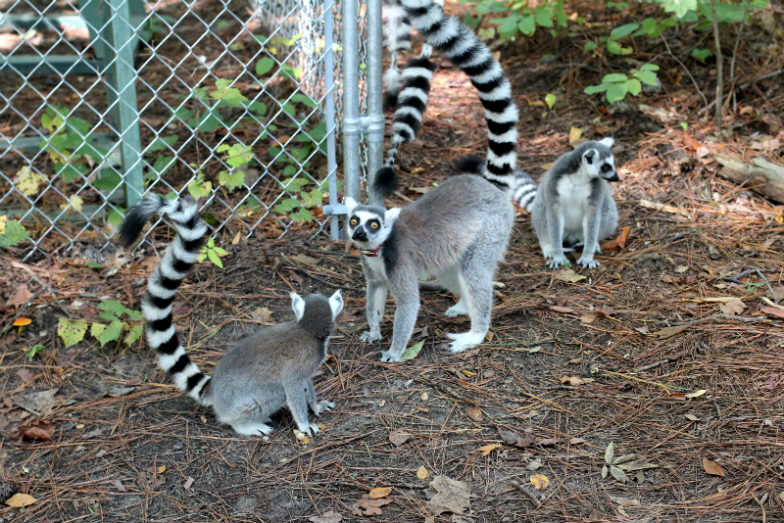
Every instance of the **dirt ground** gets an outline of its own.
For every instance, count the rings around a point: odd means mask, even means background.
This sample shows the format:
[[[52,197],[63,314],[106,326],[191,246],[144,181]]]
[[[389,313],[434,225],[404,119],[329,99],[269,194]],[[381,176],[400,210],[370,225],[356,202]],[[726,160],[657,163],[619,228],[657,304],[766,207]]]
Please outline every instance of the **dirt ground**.
[[[22,283],[34,294],[27,302],[0,308],[0,498],[21,492],[37,499],[27,508],[0,507],[0,522],[317,522],[359,521],[390,522],[713,522],[784,521],[784,301],[784,217],[781,206],[718,176],[717,153],[760,156],[782,163],[782,94],[772,79],[740,93],[738,111],[728,110],[727,134],[721,134],[699,113],[700,99],[676,63],[662,68],[663,91],[610,108],[580,92],[601,75],[579,64],[581,54],[545,34],[538,37],[500,49],[521,106],[520,164],[538,178],[547,164],[569,149],[570,128],[579,128],[586,139],[614,135],[621,182],[614,185],[622,226],[630,229],[625,245],[604,249],[598,269],[561,272],[546,269],[526,213],[520,212],[506,259],[499,272],[491,336],[481,347],[456,356],[444,350],[445,333],[466,330],[468,319],[442,316],[453,300],[442,292],[425,292],[413,342],[425,341],[419,357],[404,363],[380,363],[379,356],[391,336],[392,306],[382,324],[385,341],[368,345],[358,341],[364,327],[364,282],[357,254],[301,228],[282,241],[258,237],[227,247],[223,271],[207,262],[198,265],[180,291],[174,317],[194,360],[208,372],[233,341],[262,324],[292,319],[287,292],[343,292],[346,303],[326,361],[314,379],[319,396],[338,405],[318,418],[323,430],[306,444],[296,439],[287,410],[275,417],[270,439],[239,437],[175,389],[144,344],[100,346],[93,338],[66,349],[56,333],[58,317],[96,318],[98,304],[111,298],[137,308],[155,254],[148,246],[133,252],[115,274],[86,267],[85,245],[64,255],[23,264],[10,250],[1,254],[0,295],[5,303]],[[455,158],[485,147],[480,105],[461,73],[441,61],[420,139],[402,148],[401,205],[446,177]],[[163,226],[150,237],[158,252],[170,238]],[[539,102],[550,91],[559,97],[553,112]],[[34,321],[20,330],[9,325],[19,315]],[[376,499],[362,499],[378,486],[392,491]],[[543,50],[556,46],[557,60],[542,60]],[[25,353],[37,343],[46,347],[31,360]]]

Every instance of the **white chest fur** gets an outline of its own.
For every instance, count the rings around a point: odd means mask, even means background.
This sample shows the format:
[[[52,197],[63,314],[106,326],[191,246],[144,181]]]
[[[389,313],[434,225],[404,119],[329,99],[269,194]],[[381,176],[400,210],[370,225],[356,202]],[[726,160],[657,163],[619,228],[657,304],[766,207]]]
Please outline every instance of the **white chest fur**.
[[[559,197],[559,204],[564,220],[564,230],[578,230],[582,228],[582,222],[586,212],[592,188],[591,180],[587,175],[575,174],[576,175],[564,176],[557,182],[557,190]]]
[[[374,280],[378,280],[386,282],[387,280],[386,268],[384,262],[384,261],[380,251],[376,256],[362,256],[364,266],[368,277]]]

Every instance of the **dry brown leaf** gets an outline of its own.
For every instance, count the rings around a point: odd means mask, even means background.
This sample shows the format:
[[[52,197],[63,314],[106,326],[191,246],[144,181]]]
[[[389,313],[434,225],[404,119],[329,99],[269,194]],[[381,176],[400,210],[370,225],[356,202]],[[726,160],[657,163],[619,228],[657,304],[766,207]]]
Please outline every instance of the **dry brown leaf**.
[[[573,309],[569,307],[554,305],[553,305],[549,307],[550,309],[556,312],[565,313],[573,313],[577,312]]]
[[[391,443],[397,447],[403,444],[411,438],[411,434],[408,433],[402,430],[398,429],[391,431],[388,438]]]
[[[738,315],[742,313],[746,306],[741,299],[735,298],[720,305],[719,308],[722,313],[730,315]]]
[[[333,511],[329,511],[319,516],[312,516],[307,519],[312,523],[340,523],[343,519],[342,515],[338,514]]]
[[[625,226],[620,228],[619,233],[616,238],[602,242],[601,247],[602,251],[613,250],[622,250],[626,248],[626,244],[631,230],[631,226]]]
[[[534,443],[534,438],[530,435],[522,435],[518,433],[512,431],[506,430],[499,430],[499,435],[504,442],[511,445],[521,448],[531,447]]]
[[[54,435],[54,426],[51,422],[40,420],[29,425],[21,426],[18,429],[23,440],[28,441],[51,441]]]
[[[430,474],[426,467],[424,466],[420,466],[417,470],[416,474],[418,479],[423,480],[427,478]]]
[[[702,460],[702,464],[704,469],[707,474],[712,475],[724,477],[725,473],[724,469],[717,463],[703,456]]]
[[[558,280],[570,283],[575,283],[588,278],[586,276],[578,274],[572,269],[567,267],[557,270],[553,275],[554,278]]]
[[[428,509],[436,516],[446,512],[450,512],[454,514],[460,515],[464,514],[470,507],[470,490],[467,483],[449,478],[445,476],[436,476],[430,484],[430,488],[435,492],[427,503]]]
[[[274,322],[272,312],[269,308],[265,307],[257,307],[252,314],[252,318],[257,321],[263,324],[273,324]]]
[[[482,456],[488,456],[492,451],[502,447],[502,445],[498,443],[494,443],[492,444],[488,444],[483,446],[478,449],[481,452]]]
[[[685,325],[675,326],[666,327],[654,333],[653,334],[661,338],[666,338],[680,333],[689,328],[689,327]]]
[[[33,497],[27,494],[20,493],[16,493],[5,501],[5,504],[11,507],[16,508],[20,508],[28,506],[34,504],[37,500]]]
[[[595,380],[592,378],[583,378],[576,376],[569,376],[563,375],[559,380],[561,384],[567,384],[573,386],[577,386],[592,382]]]
[[[585,324],[589,324],[596,320],[596,314],[592,313],[588,312],[590,313],[585,313],[580,316],[580,321]]]
[[[6,302],[6,306],[12,306],[17,307],[24,304],[28,302],[33,298],[33,294],[29,290],[26,284],[22,284],[17,287],[15,292]]]
[[[784,319],[784,310],[776,307],[768,306],[762,306],[759,311],[769,316],[773,316]]]
[[[359,516],[382,515],[383,513],[381,507],[386,505],[392,503],[393,499],[391,498],[385,498],[373,499],[369,498],[367,494],[363,494],[361,498],[356,503],[351,506],[351,510],[353,514]]]
[[[467,414],[469,418],[476,422],[478,422],[482,421],[483,417],[482,411],[477,407],[473,407],[470,409],[468,409]]]
[[[577,146],[581,139],[582,135],[582,131],[580,128],[572,126],[569,132],[569,144],[573,147]]]
[[[536,490],[543,490],[548,488],[549,484],[549,478],[542,474],[536,474],[531,476],[530,476],[529,480]]]
[[[368,497],[372,499],[378,499],[387,497],[392,491],[392,487],[375,487],[368,492]]]

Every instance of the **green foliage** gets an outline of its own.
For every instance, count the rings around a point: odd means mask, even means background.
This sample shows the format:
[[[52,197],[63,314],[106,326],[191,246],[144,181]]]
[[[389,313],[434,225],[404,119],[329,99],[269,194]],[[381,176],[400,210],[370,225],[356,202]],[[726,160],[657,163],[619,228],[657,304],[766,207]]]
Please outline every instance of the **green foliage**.
[[[557,96],[551,93],[547,93],[545,97],[545,102],[548,108],[548,109],[552,109],[555,104],[557,100]]]
[[[57,332],[67,348],[72,346],[83,340],[89,328],[90,335],[98,341],[103,348],[108,342],[121,340],[129,347],[139,339],[143,330],[143,318],[141,312],[128,308],[116,300],[107,300],[98,305],[100,319],[105,321],[89,322],[85,320],[73,320],[66,318],[59,319]]]
[[[28,360],[33,360],[39,352],[45,348],[46,347],[40,344],[35,344],[32,348],[28,350],[26,354],[28,358]]]
[[[420,353],[422,349],[424,344],[424,340],[420,340],[420,341],[409,347],[405,350],[401,356],[401,361],[406,361],[415,358]]]
[[[213,238],[209,238],[207,244],[202,247],[197,261],[203,261],[205,258],[210,260],[213,264],[222,269],[224,266],[221,257],[228,255],[228,252],[224,249],[215,245]]]
[[[69,183],[80,177],[86,177],[91,170],[90,164],[101,164],[108,154],[107,150],[90,143],[91,125],[83,119],[69,114],[67,108],[48,106],[41,118],[41,127],[49,134],[40,144],[41,149],[47,153],[54,165],[54,171],[64,182]],[[109,168],[103,171],[111,171]]]
[[[631,69],[632,78],[622,73],[612,73],[604,75],[600,84],[586,87],[583,91],[587,94],[595,94],[604,92],[608,102],[613,103],[623,100],[627,94],[636,95],[640,93],[642,88],[643,83],[654,86],[659,84],[656,72],[660,68],[654,64],[645,64],[638,69]]]
[[[20,222],[15,220],[9,220],[7,216],[3,215],[0,215],[0,248],[12,247],[29,238],[28,232]]]
[[[519,35],[532,36],[538,27],[554,30],[556,27],[561,28],[566,27],[567,21],[563,0],[558,0],[554,2],[547,2],[531,7],[526,0],[481,0],[476,3],[476,12],[481,15],[506,13],[506,16],[491,19],[491,23],[496,26],[497,35],[502,39],[513,39]],[[491,37],[495,35],[491,34],[484,34],[483,37]]]

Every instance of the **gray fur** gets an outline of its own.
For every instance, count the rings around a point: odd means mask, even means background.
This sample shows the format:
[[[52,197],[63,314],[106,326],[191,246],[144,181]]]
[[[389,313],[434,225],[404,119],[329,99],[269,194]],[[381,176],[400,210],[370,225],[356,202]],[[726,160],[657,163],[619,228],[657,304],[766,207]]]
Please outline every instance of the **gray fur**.
[[[594,258],[594,254],[600,252],[599,240],[612,236],[617,228],[618,214],[608,181],[618,181],[611,147],[614,139],[606,138],[602,140],[583,143],[574,150],[559,157],[542,179],[530,208],[532,224],[549,267],[554,268],[566,263],[564,246],[583,245],[582,254],[577,263],[585,267],[594,268],[600,265]]]
[[[308,435],[316,434],[320,428],[308,420],[307,406],[317,415],[334,407],[333,402],[325,401],[317,402],[311,376],[326,358],[328,338],[332,331],[335,319],[342,309],[343,303],[339,290],[329,299],[319,294],[312,294],[303,299],[292,292],[293,306],[298,317],[296,321],[265,328],[246,338],[223,356],[218,363],[211,384],[211,399],[218,421],[232,426],[237,433],[248,435],[268,434],[273,430],[267,423],[270,416],[284,406],[288,407],[298,429]],[[303,307],[297,310],[298,299]]]
[[[398,361],[410,340],[419,309],[419,279],[425,277],[435,277],[446,288],[460,297],[460,301],[446,312],[450,316],[468,313],[471,320],[470,332],[447,335],[453,340],[449,350],[456,353],[481,344],[489,328],[492,308],[492,280],[506,250],[514,219],[514,210],[507,193],[480,176],[462,175],[448,180],[407,206],[388,210],[378,207],[359,205],[350,198],[346,200],[349,218],[347,229],[350,239],[364,251],[362,262],[367,284],[366,310],[369,329],[361,337],[361,341],[370,342],[381,340],[380,324],[388,291],[392,294],[396,305],[392,341],[389,350],[382,353],[382,361]],[[381,226],[375,232],[368,225],[377,219]]]

